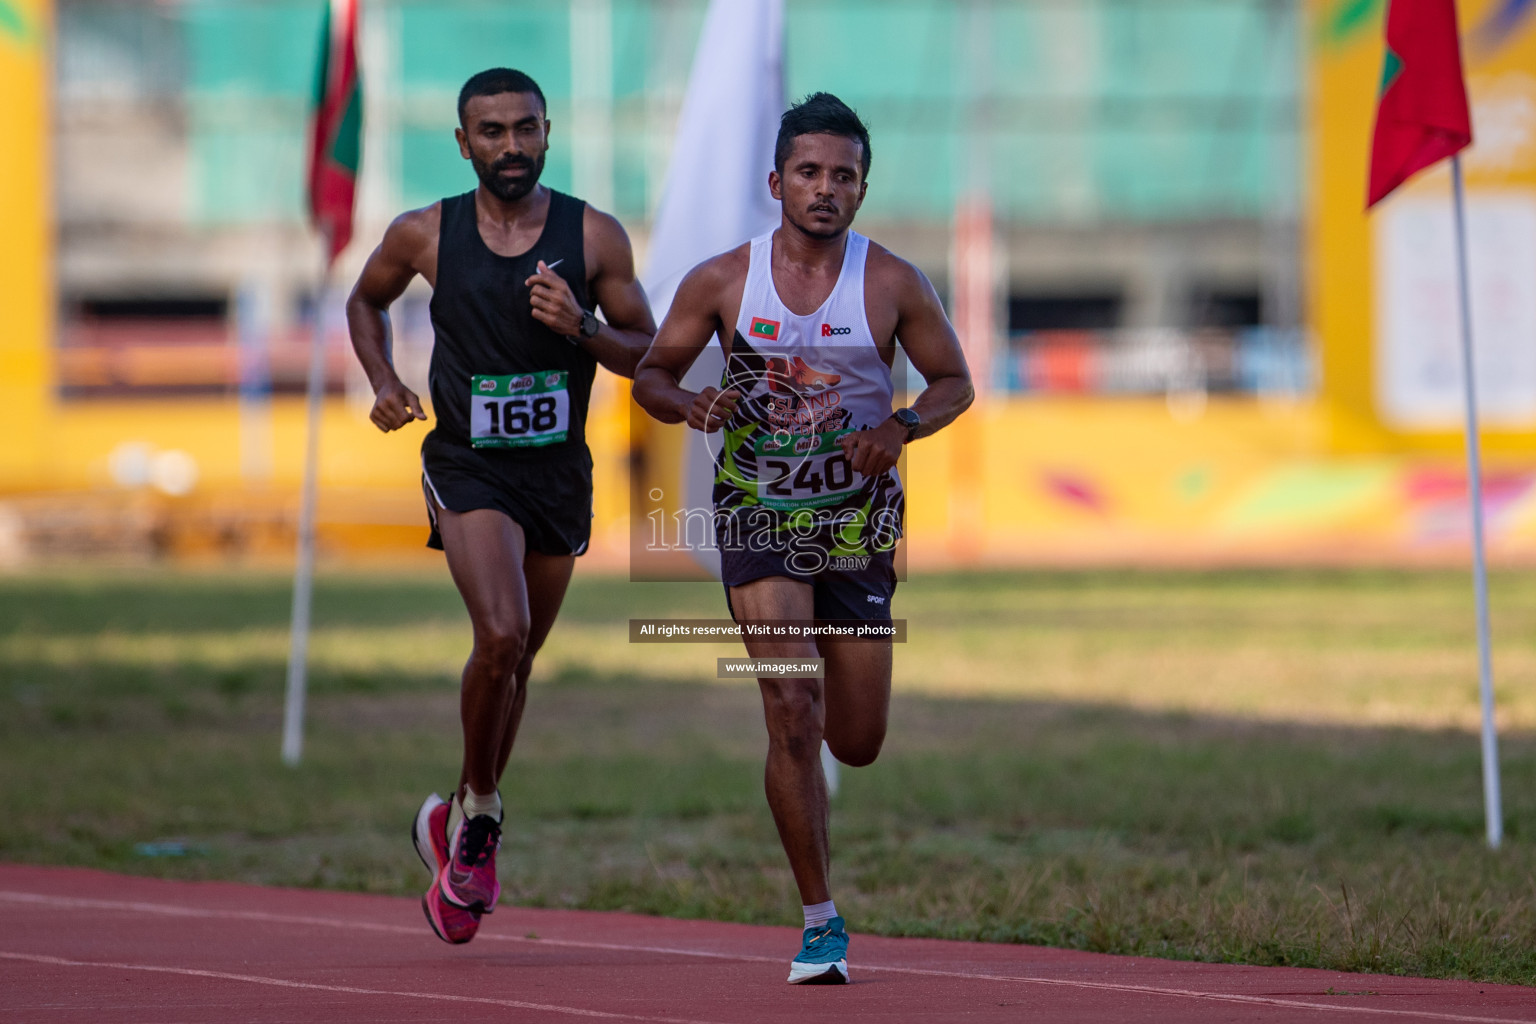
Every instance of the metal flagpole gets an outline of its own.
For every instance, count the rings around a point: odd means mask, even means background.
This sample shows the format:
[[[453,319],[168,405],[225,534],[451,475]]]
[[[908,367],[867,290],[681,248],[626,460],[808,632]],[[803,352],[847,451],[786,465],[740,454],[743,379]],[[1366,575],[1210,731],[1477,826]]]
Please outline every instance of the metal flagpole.
[[[1482,721],[1482,758],[1487,840],[1490,848],[1499,848],[1503,835],[1499,764],[1492,675],[1489,607],[1484,542],[1484,515],[1481,480],[1479,433],[1473,358],[1469,279],[1467,261],[1464,190],[1460,154],[1451,157],[1462,357],[1466,424],[1465,428],[1473,544]]]
[[[313,333],[307,379],[307,441],[298,535],[298,548],[294,582],[289,655],[281,759],[290,766],[299,764],[302,753],[306,695],[307,655],[315,548],[315,529],[318,464],[318,444],[324,385],[324,308],[330,277],[330,239],[328,233],[322,235],[322,245],[327,261],[315,302]]]

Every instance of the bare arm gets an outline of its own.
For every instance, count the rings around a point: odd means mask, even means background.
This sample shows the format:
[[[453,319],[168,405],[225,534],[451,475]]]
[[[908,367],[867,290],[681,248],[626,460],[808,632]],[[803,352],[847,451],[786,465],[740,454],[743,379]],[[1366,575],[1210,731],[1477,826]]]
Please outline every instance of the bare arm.
[[[655,418],[666,423],[687,422],[689,426],[709,433],[720,429],[741,396],[734,388],[722,393],[712,386],[696,393],[680,387],[680,381],[712,337],[723,330],[721,300],[745,274],[739,252],[732,252],[713,258],[690,271],[679,286],[665,320],[635,373],[634,399]]]
[[[920,271],[909,266],[910,273],[916,278],[911,287],[903,287],[896,336],[910,363],[924,379],[927,385],[911,406],[922,419],[912,439],[929,436],[952,422],[972,404],[975,394],[971,376],[957,336],[932,285]]]
[[[577,341],[606,368],[622,377],[633,377],[636,366],[657,331],[645,294],[635,275],[632,251],[626,232],[614,217],[588,207],[584,219],[584,241],[593,269],[588,290],[606,319],[595,336]],[[537,273],[526,281],[532,291],[532,315],[560,335],[578,338],[583,313],[566,281],[540,261]]]
[[[352,346],[377,397],[369,417],[382,432],[394,431],[413,421],[427,419],[418,396],[401,382],[392,363],[392,331],[387,309],[423,267],[423,259],[435,249],[437,230],[436,207],[402,214],[389,226],[381,243],[369,257],[345,306]]]
[[[922,420],[911,439],[929,436],[956,419],[974,401],[974,388],[959,341],[930,282],[916,267],[888,253],[882,251],[876,281],[880,302],[893,305],[896,314],[894,334],[914,369],[922,375],[927,385],[911,406]],[[895,466],[907,431],[892,418],[872,429],[847,435],[840,439],[855,471],[870,477]]]

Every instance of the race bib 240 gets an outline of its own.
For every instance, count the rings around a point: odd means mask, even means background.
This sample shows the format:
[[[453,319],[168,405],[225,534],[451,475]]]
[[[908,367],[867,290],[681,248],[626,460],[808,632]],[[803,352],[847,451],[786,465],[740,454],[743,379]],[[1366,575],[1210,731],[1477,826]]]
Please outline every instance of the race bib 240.
[[[852,431],[841,430],[809,435],[770,434],[757,438],[754,445],[757,466],[756,495],[761,504],[770,508],[789,510],[837,505],[852,497],[864,485],[864,477],[855,471],[837,439]]]

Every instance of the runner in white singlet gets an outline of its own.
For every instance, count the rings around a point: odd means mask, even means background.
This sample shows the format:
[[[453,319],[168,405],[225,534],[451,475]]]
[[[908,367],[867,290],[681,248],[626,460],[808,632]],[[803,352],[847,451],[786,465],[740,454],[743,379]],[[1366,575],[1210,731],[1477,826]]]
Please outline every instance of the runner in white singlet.
[[[854,112],[830,94],[817,93],[784,114],[768,185],[783,210],[779,229],[695,267],[679,286],[668,315],[637,372],[633,397],[663,423],[685,422],[709,435],[716,452],[715,519],[728,605],[738,622],[888,622],[896,582],[891,552],[901,531],[902,487],[894,470],[903,445],[945,426],[969,406],[974,392],[958,342],[929,281],[913,266],[850,229],[864,196],[871,154],[867,130]],[[846,983],[848,935],[830,894],[828,797],[819,757],[823,740],[838,759],[853,766],[873,763],[887,733],[892,641],[849,642],[811,635],[750,636],[745,643],[752,658],[822,659],[824,678],[759,678],[770,742],[765,779],[768,801],[802,899],[805,931],[788,976],[791,983]],[[692,393],[678,383],[713,335],[729,357],[722,386]],[[927,386],[909,408],[892,411],[892,367],[898,343]]]
[[[859,560],[889,555],[901,533],[902,492],[895,467],[870,477],[856,471],[840,439],[852,432],[873,429],[892,416],[892,371],[874,340],[865,311],[865,269],[870,240],[849,230],[836,284],[822,305],[807,315],[796,314],[780,299],[772,274],[773,233],[753,240],[724,385],[741,396],[723,427],[713,498],[727,586],[763,576],[741,553],[764,530],[791,531],[799,542],[788,563],[795,575],[815,576],[828,569],[867,565]],[[876,613],[851,617],[889,618],[887,606],[865,601],[866,610]]]

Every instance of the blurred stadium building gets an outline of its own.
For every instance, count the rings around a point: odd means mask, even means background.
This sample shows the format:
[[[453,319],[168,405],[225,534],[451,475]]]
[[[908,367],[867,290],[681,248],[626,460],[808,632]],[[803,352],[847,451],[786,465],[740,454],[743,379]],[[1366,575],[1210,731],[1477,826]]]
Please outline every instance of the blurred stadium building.
[[[988,202],[994,219],[999,321],[1008,338],[988,369],[994,385],[1014,391],[1162,391],[1170,374],[1204,373],[1217,390],[1296,387],[1298,370],[1299,11],[1293,0],[1033,0],[957,4],[942,0],[820,0],[789,4],[787,78],[792,97],[823,88],[848,99],[873,126],[876,161],[862,228],[915,259],[944,292],[948,286],[956,205],[969,197]],[[301,207],[304,130],[320,4],[279,0],[59,0],[56,61],[61,387],[68,398],[133,389],[229,391],[240,383],[230,353],[159,359],[148,350],[183,350],[250,315],[275,331],[274,387],[301,388],[316,261]],[[367,117],[360,233],[345,269],[354,270],[391,215],[473,184],[452,140],[454,97],[464,78],[481,67],[515,63],[545,86],[556,131],[545,180],[618,214],[643,251],[648,217],[655,208],[704,4],[677,0],[569,0],[540,5],[369,0],[363,14]],[[425,316],[414,307],[401,318],[407,351],[420,350]]]
[[[1370,111],[1380,59],[1380,2],[1353,0],[788,0],[786,76],[791,97],[824,88],[850,101],[872,126],[874,162],[860,229],[918,263],[949,301],[988,401],[960,427],[912,450],[914,552],[937,559],[1145,559],[1359,551],[1366,536],[1390,553],[1417,535],[1405,473],[1454,471],[1377,461],[1327,462],[1338,451],[1386,457],[1418,447],[1356,408],[1370,401],[1370,357],[1334,354],[1340,345],[1368,349],[1370,323],[1350,323],[1351,339],[1320,336],[1318,309],[1370,305],[1370,289],[1328,298],[1327,254],[1369,262],[1360,204],[1366,136],[1346,137]],[[305,132],[322,4],[311,0],[0,0],[36,38],[51,95],[52,325],[33,371],[45,393],[34,457],[1,468],[16,544],[47,549],[48,529],[83,506],[181,508],[174,530],[156,513],[143,518],[167,550],[249,548],[289,532],[303,435],[298,393],[317,315],[329,349],[322,533],[332,547],[420,542],[414,439],[375,437],[360,412],[371,398],[350,361],[339,298],[391,215],[474,184],[453,143],[454,96],[469,73],[501,63],[527,69],[547,90],[554,132],[545,181],[617,213],[643,254],[704,9],[703,0],[557,0],[537,6],[456,0],[366,0],[362,20],[366,115],[358,231],[329,295],[317,295],[320,247],[302,218]],[[627,391],[608,378],[594,406],[600,521],[614,524],[606,551],[623,552],[629,465]],[[423,388],[431,336],[421,282],[396,306],[397,356],[408,382]],[[1354,239],[1304,260],[1303,227],[1323,209],[1342,212]],[[1445,425],[1431,429],[1430,451],[1451,450]]]

